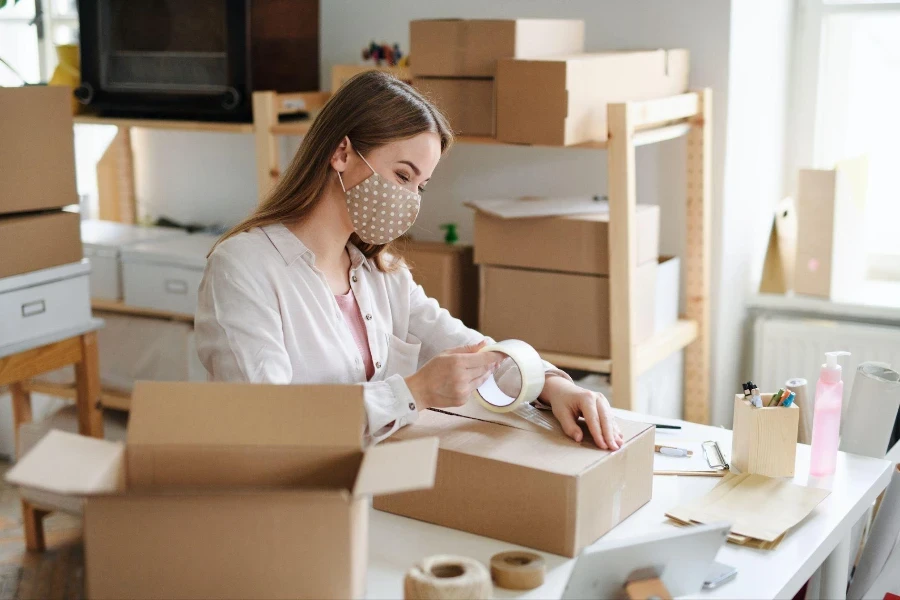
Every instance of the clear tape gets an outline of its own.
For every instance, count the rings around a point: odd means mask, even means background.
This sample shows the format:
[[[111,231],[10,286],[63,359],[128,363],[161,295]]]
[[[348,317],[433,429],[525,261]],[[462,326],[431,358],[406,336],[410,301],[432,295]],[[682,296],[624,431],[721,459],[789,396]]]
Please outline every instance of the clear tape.
[[[525,403],[514,410],[513,413],[522,418],[538,426],[552,431],[554,429],[553,422],[546,414],[546,411],[542,411],[536,408],[531,403]]]

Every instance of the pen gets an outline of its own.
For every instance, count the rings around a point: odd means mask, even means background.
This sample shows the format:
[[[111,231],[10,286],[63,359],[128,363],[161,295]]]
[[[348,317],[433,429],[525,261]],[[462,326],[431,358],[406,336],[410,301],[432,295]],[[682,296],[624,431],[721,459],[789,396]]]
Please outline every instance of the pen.
[[[677,457],[689,457],[693,455],[693,452],[690,450],[669,446],[659,445],[655,445],[655,452],[659,453],[663,455]]]
[[[682,427],[679,425],[657,424],[653,424],[656,428],[661,429],[667,429],[680,430]]]

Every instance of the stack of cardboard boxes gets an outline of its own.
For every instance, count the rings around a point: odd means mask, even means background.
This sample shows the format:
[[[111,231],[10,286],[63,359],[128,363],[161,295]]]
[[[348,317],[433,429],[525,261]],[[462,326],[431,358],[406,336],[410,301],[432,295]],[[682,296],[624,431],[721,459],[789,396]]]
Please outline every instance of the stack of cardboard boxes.
[[[502,142],[547,145],[567,145],[607,140],[607,105],[611,103],[671,96],[687,91],[690,56],[685,49],[584,53],[584,22],[579,20],[541,19],[479,20],[439,19],[412,21],[410,27],[412,84],[435,102],[448,118],[455,132],[460,135],[497,137]]]
[[[63,211],[63,207],[78,203],[75,178],[74,139],[69,88],[36,86],[20,88],[0,88],[0,347],[79,326],[90,319],[88,265],[83,260],[78,213]]]
[[[504,58],[529,58],[584,52],[584,22],[579,20],[525,19],[490,20],[436,19],[412,21],[410,25],[410,66],[413,76],[413,85],[434,101],[448,118],[456,134],[493,137],[495,133],[495,81],[498,60]]]

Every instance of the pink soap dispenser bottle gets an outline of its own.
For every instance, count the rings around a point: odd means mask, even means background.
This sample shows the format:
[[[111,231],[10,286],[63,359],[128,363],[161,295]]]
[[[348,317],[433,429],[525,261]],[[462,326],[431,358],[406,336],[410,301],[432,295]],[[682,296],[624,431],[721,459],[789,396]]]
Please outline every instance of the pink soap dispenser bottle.
[[[826,363],[822,365],[816,386],[811,451],[810,475],[818,477],[828,476],[834,474],[839,443],[843,390],[843,382],[841,376],[841,367],[837,361],[838,356],[850,356],[849,352],[844,351],[826,352]]]

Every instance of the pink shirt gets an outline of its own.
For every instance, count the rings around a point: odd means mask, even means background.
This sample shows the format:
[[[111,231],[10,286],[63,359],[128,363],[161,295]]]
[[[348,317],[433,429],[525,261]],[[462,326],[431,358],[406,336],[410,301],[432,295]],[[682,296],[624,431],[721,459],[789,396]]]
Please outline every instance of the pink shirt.
[[[334,295],[335,299],[349,328],[356,345],[362,357],[365,369],[366,380],[370,380],[375,373],[375,369],[368,341],[368,336],[366,330],[358,304],[352,289],[342,296]]]

